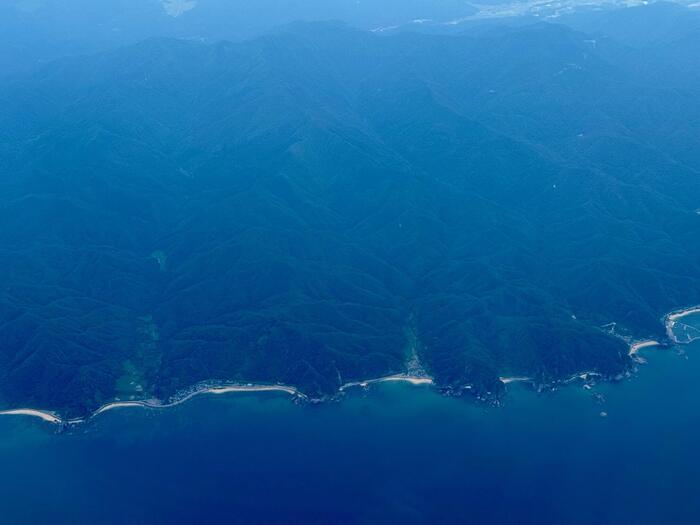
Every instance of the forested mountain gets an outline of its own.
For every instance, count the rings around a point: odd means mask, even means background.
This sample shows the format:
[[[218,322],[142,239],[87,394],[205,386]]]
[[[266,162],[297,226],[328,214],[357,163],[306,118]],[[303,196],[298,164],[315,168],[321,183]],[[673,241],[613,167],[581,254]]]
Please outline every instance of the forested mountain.
[[[697,303],[700,296],[700,185],[698,64],[688,58],[698,43],[691,38],[639,49],[610,35],[603,38],[554,24],[501,25],[450,36],[406,32],[387,37],[334,23],[295,23],[264,37],[234,43],[155,38],[114,50],[56,60],[0,85],[0,225],[0,401],[7,406],[30,405],[81,413],[115,397],[162,397],[206,379],[284,382],[314,397],[334,394],[342,383],[404,371],[415,356],[441,387],[498,393],[501,375],[527,375],[545,383],[588,369],[612,376],[628,368],[627,345],[600,328],[609,322],[631,335],[664,337],[659,318],[673,307]]]
[[[154,37],[182,38],[213,42],[224,40],[233,41],[255,38],[292,22],[339,21],[358,29],[386,33],[401,31],[456,32],[492,25],[531,23],[540,20],[552,20],[595,35],[608,34],[627,44],[648,43],[693,27],[699,11],[693,0],[678,0],[673,3],[660,2],[647,5],[645,1],[630,9],[617,9],[636,4],[627,0],[561,0],[546,3],[529,0],[489,0],[473,3],[462,0],[188,0],[0,0],[0,78],[16,75],[57,58],[111,50]]]
[[[700,10],[692,9],[677,3],[667,2],[657,2],[649,4],[643,4],[627,9],[618,9],[606,11],[599,10],[575,12],[563,17],[561,21],[571,27],[597,37],[611,37],[623,44],[636,48],[644,48],[666,44],[683,39],[700,30]]]
[[[364,30],[402,25],[415,20],[429,19],[444,22],[463,18],[476,12],[475,8],[462,0],[392,0],[370,1],[343,0],[42,0],[0,0],[0,78],[13,75],[60,57],[105,51],[132,44],[151,37],[170,37],[209,41],[249,39],[269,32],[275,28],[296,21],[340,21]]]

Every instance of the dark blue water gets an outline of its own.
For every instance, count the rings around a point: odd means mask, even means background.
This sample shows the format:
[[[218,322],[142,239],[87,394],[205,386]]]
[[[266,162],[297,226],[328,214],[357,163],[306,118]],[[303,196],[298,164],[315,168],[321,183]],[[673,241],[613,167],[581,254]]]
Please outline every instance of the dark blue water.
[[[341,403],[317,407],[296,406],[281,394],[236,394],[224,397],[203,397],[169,411],[122,410],[108,413],[73,434],[53,434],[51,425],[28,418],[0,417],[0,524],[166,523],[171,524],[248,523],[380,523],[647,524],[700,522],[700,389],[696,380],[700,371],[700,345],[687,346],[687,359],[669,350],[646,351],[649,362],[634,379],[622,384],[597,386],[594,391],[605,395],[605,405],[598,405],[590,392],[575,386],[541,397],[523,387],[512,388],[505,409],[485,409],[466,401],[440,397],[428,388],[385,384],[349,396]]]

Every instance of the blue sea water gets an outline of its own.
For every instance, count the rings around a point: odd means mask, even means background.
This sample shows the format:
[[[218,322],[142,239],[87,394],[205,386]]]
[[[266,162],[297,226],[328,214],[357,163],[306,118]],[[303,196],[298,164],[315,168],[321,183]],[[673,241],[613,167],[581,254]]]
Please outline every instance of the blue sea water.
[[[700,394],[697,379],[700,368],[700,343],[685,347],[686,357],[674,350],[646,350],[647,363],[634,378],[619,384],[597,385],[592,392],[575,385],[541,396],[521,385],[511,388],[504,408],[486,408],[465,400],[442,397],[429,388],[387,383],[348,395],[342,402],[316,407],[294,405],[282,394],[239,394],[201,397],[168,411],[125,409],[106,413],[79,430],[57,435],[50,424],[24,417],[0,417],[0,524],[51,524],[370,523],[551,524],[649,524],[700,523]],[[602,406],[592,393],[604,395]]]

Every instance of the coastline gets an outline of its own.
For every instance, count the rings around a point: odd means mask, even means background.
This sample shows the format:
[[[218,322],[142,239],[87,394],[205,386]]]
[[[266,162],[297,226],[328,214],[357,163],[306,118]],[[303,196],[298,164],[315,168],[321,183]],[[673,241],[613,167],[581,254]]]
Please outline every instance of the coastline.
[[[432,378],[425,376],[414,376],[402,374],[396,374],[379,378],[362,381],[351,382],[343,384],[339,389],[339,392],[343,392],[349,388],[358,387],[364,388],[374,384],[386,382],[407,382],[415,386],[422,385],[433,385],[434,383]]]
[[[505,385],[522,382],[523,383],[534,383],[534,379],[530,377],[520,376],[509,376],[505,377],[499,377],[499,380]]]
[[[108,411],[119,408],[129,408],[136,407],[158,409],[162,409],[171,408],[186,402],[197,396],[204,395],[218,395],[235,392],[264,392],[277,391],[286,393],[293,396],[306,397],[295,388],[283,385],[264,385],[260,384],[256,385],[252,384],[240,385],[239,384],[222,386],[204,387],[200,389],[188,389],[186,394],[179,396],[175,396],[174,400],[166,403],[156,399],[150,400],[117,401],[106,404],[96,410],[88,417],[93,417]]]
[[[628,338],[623,338],[629,346],[628,355],[635,363],[642,364],[647,361],[639,354],[643,350],[656,347],[666,347],[670,344],[675,345],[681,345],[688,344],[700,339],[700,328],[690,327],[698,331],[697,337],[689,337],[688,340],[680,340],[673,331],[673,329],[679,319],[693,315],[700,314],[700,305],[696,306],[676,309],[667,314],[662,318],[662,322],[666,330],[668,341],[660,341],[653,339],[648,339],[632,340]],[[555,383],[566,385],[577,380],[588,382],[595,378],[601,378],[601,374],[591,371],[577,373],[568,378],[557,381]],[[524,383],[536,386],[536,382],[533,378],[525,376],[503,376],[498,378],[502,384],[507,385],[515,383]]]
[[[13,409],[0,411],[0,416],[23,416],[36,417],[48,422],[59,425],[76,425],[84,423],[103,413],[120,408],[134,408],[165,409],[175,407],[201,395],[218,395],[236,392],[282,392],[305,400],[307,396],[300,392],[296,388],[284,385],[249,384],[219,384],[214,386],[207,384],[200,387],[191,387],[172,397],[167,403],[157,399],[143,400],[116,400],[103,405],[84,418],[64,419],[55,412],[35,409]]]
[[[219,395],[246,392],[281,392],[299,400],[310,401],[319,401],[310,398],[295,387],[281,384],[267,384],[202,382],[177,393],[166,401],[156,399],[134,400],[116,400],[105,404],[83,418],[64,419],[55,411],[26,408],[0,410],[0,416],[17,416],[34,417],[53,424],[63,426],[79,425],[88,421],[99,415],[112,410],[123,408],[165,409],[175,407],[201,395]],[[338,388],[338,395],[352,388],[366,388],[374,384],[389,382],[405,382],[415,386],[425,385],[435,386],[434,379],[424,374],[395,374],[382,377],[345,383]],[[699,335],[686,341],[679,340],[673,330],[679,319],[695,314],[700,314],[700,305],[688,308],[675,310],[664,316],[662,320],[669,340],[673,344],[688,344],[700,338],[700,329],[695,328]],[[644,349],[666,345],[665,343],[654,340],[638,340],[629,342],[628,356],[636,363],[644,363],[645,359],[638,354]],[[498,378],[503,385],[522,383],[535,384],[535,379],[525,376],[503,376]],[[569,378],[556,382],[560,384],[567,384],[579,379],[586,381],[601,374],[589,371],[575,374]]]
[[[663,321],[666,330],[667,338],[675,344],[688,344],[700,338],[700,328],[690,327],[699,333],[694,337],[688,336],[688,340],[684,341],[680,340],[674,330],[675,327],[679,320],[685,317],[697,314],[700,314],[700,305],[687,308],[675,310],[664,316]]]
[[[197,386],[186,389],[175,395],[166,402],[158,399],[138,400],[116,400],[103,405],[84,418],[64,419],[57,413],[53,411],[26,408],[12,409],[0,411],[0,416],[23,416],[34,417],[53,424],[63,426],[69,426],[83,424],[104,413],[112,410],[124,408],[169,409],[182,404],[196,397],[204,395],[222,395],[232,393],[255,392],[281,392],[301,400],[310,400],[308,396],[301,392],[295,387],[286,385],[225,383],[217,384],[201,383]],[[385,382],[406,382],[413,385],[434,385],[433,380],[428,377],[397,374],[363,381],[345,383],[339,389],[339,394],[349,388],[362,387]]]
[[[60,417],[59,417],[52,412],[30,409],[13,409],[11,410],[0,411],[0,416],[5,415],[23,416],[36,417],[53,424],[60,424],[63,422]]]
[[[646,348],[661,346],[661,343],[655,340],[643,340],[641,341],[633,342],[630,346],[628,354],[634,361],[638,363],[643,363],[647,361],[638,353],[642,350]]]

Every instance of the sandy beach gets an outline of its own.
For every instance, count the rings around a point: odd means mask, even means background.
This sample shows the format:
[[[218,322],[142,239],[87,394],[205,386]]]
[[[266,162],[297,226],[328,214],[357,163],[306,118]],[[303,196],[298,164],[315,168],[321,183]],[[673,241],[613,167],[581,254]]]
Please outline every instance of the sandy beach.
[[[0,415],[12,415],[38,417],[45,421],[56,424],[77,424],[86,421],[106,412],[117,409],[132,408],[167,409],[184,403],[195,397],[203,395],[222,395],[231,393],[250,392],[281,392],[304,399],[308,397],[294,387],[283,385],[249,384],[234,384],[230,385],[210,386],[194,390],[180,396],[175,396],[175,400],[167,403],[157,399],[143,400],[119,400],[105,404],[84,419],[65,420],[51,412],[32,409],[17,409],[0,411]],[[405,375],[393,375],[385,377],[358,382],[348,383],[340,387],[340,391],[356,386],[366,386],[372,384],[384,382],[407,382],[414,385],[428,385],[433,384],[433,380],[426,377],[417,377]]]
[[[149,400],[119,401],[110,403],[101,407],[93,413],[91,417],[95,416],[108,411],[121,408],[132,408],[136,407],[156,409],[162,409],[171,408],[186,402],[197,396],[204,395],[219,395],[238,392],[271,392],[275,391],[282,392],[295,396],[306,397],[295,388],[283,385],[258,385],[251,384],[247,385],[236,385],[209,387],[194,391],[169,403],[163,403],[158,399]]]
[[[639,363],[645,362],[644,358],[642,358],[639,354],[640,351],[646,348],[660,346],[659,342],[655,340],[645,340],[632,343],[629,350],[628,355],[634,360]]]
[[[13,410],[0,411],[0,416],[5,415],[23,416],[36,417],[48,422],[57,424],[63,422],[60,418],[52,413],[38,410],[30,409],[15,409]]]
[[[262,385],[249,384],[245,385],[231,385],[208,387],[193,391],[169,403],[164,403],[156,399],[147,400],[117,401],[111,402],[102,406],[93,412],[89,417],[82,419],[65,420],[51,412],[32,409],[16,409],[0,411],[0,416],[7,415],[36,417],[54,424],[77,424],[109,411],[124,408],[138,408],[161,409],[170,408],[184,403],[197,396],[210,394],[217,395],[239,392],[283,392],[293,396],[306,397],[295,388],[283,385]]]
[[[533,380],[532,378],[528,377],[520,377],[517,376],[513,377],[501,377],[499,378],[502,383],[507,385],[508,384],[522,382],[532,382]]]
[[[279,392],[305,399],[308,397],[294,387],[285,385],[255,384],[224,384],[191,389],[173,397],[171,402],[164,402],[158,399],[142,400],[119,400],[105,404],[93,412],[88,418],[82,419],[65,420],[52,412],[33,409],[15,409],[0,411],[0,416],[7,415],[35,417],[54,424],[77,424],[90,419],[102,413],[121,408],[139,408],[162,409],[170,408],[184,403],[197,396],[204,395],[221,395],[240,392]],[[348,382],[339,387],[340,392],[355,387],[366,387],[373,384],[388,382],[404,382],[414,385],[433,385],[434,381],[430,377],[401,374],[395,374],[389,376],[361,381]],[[695,314],[700,314],[700,305],[689,309],[675,311],[669,314],[664,318],[669,337],[673,342],[680,343],[672,330],[681,318]],[[643,362],[643,358],[638,353],[644,349],[662,344],[655,340],[634,341],[629,348],[629,356],[639,362]],[[502,383],[506,385],[514,383],[531,383],[534,379],[524,376],[504,376],[499,378]],[[562,383],[568,383],[578,379],[587,380],[599,374],[592,372],[584,372],[575,375]],[[700,338],[700,330],[692,326],[692,329],[697,330]]]
[[[398,374],[396,375],[388,376],[380,378],[354,382],[350,382],[343,385],[339,389],[339,391],[343,391],[349,388],[356,387],[366,387],[372,384],[387,382],[407,382],[413,385],[431,385],[435,383],[430,377],[421,377]]]

